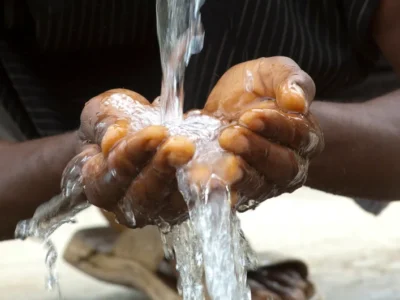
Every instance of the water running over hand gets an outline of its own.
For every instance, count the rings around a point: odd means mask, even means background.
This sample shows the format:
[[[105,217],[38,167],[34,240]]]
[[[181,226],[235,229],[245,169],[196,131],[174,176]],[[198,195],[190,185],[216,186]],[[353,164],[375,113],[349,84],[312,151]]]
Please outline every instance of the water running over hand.
[[[171,135],[187,136],[196,146],[196,152],[191,162],[177,171],[178,184],[188,206],[190,218],[183,224],[175,226],[170,233],[163,232],[167,256],[174,252],[177,263],[176,267],[180,275],[179,290],[185,300],[204,299],[206,295],[213,300],[234,300],[251,299],[250,291],[247,285],[247,269],[254,266],[255,262],[247,243],[241,232],[239,220],[232,209],[230,187],[216,173],[212,166],[224,158],[225,152],[219,147],[218,136],[222,126],[219,120],[195,112],[182,119],[184,71],[191,55],[201,50],[204,34],[201,29],[201,20],[199,10],[204,1],[194,0],[157,0],[158,31],[163,72],[163,81],[161,99],[162,121],[169,129]],[[190,173],[194,165],[203,164],[210,172],[207,180],[201,184],[194,182]],[[252,90],[252,80],[246,79],[246,89]],[[252,73],[246,75],[252,79]]]
[[[158,222],[166,248],[166,254],[175,255],[180,276],[179,290],[185,300],[203,299],[207,296],[215,300],[227,299],[232,300],[250,299],[250,293],[246,280],[246,269],[254,266],[254,260],[249,247],[240,230],[240,222],[231,206],[230,187],[219,177],[212,165],[217,164],[226,154],[220,147],[217,139],[222,126],[219,120],[196,112],[191,113],[183,120],[183,89],[185,69],[191,56],[201,51],[204,37],[200,15],[200,9],[205,0],[157,0],[157,20],[163,75],[162,91],[160,98],[161,115],[159,121],[154,121],[154,116],[147,118],[154,123],[163,124],[168,127],[170,134],[188,137],[196,146],[196,152],[191,162],[177,171],[179,187],[188,205],[190,218],[185,222],[172,228],[162,220]],[[70,163],[63,174],[62,193],[38,208],[32,219],[20,222],[16,230],[16,238],[34,237],[44,242],[47,248],[46,265],[50,268],[47,283],[48,288],[58,287],[54,269],[57,253],[50,239],[50,235],[62,224],[73,222],[76,214],[89,206],[84,196],[84,188],[82,180],[82,167],[92,156],[88,153],[83,153]],[[194,182],[190,172],[196,164],[204,165],[210,172],[207,180],[202,183]],[[126,115],[131,115],[132,126],[144,127],[150,125],[145,122],[139,126],[134,112],[126,111]],[[130,207],[125,209],[127,219],[134,220]],[[247,80],[246,89],[252,89],[251,80]],[[112,101],[116,97],[110,96],[109,105],[114,105]],[[124,208],[126,203],[122,201],[121,204]],[[121,101],[117,101],[120,109]]]

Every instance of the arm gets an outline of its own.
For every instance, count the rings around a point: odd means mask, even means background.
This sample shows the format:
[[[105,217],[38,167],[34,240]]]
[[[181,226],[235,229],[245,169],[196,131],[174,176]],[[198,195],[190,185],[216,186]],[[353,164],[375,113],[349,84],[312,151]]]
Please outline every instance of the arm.
[[[364,103],[350,104],[314,102],[311,110],[320,122],[325,136],[326,147],[322,154],[310,164],[308,186],[322,190],[351,197],[362,197],[379,200],[400,200],[400,161],[398,157],[400,152],[400,90],[392,93]],[[383,53],[391,63],[396,72],[400,75],[400,20],[398,16],[400,12],[400,1],[382,0],[373,24],[374,36]]]
[[[75,132],[62,135],[19,143],[13,143],[0,141],[0,218],[1,222],[0,231],[0,241],[9,238],[13,238],[15,227],[18,221],[31,217],[38,206],[60,192],[60,182],[62,173],[69,160],[76,154],[77,142],[77,136]]]

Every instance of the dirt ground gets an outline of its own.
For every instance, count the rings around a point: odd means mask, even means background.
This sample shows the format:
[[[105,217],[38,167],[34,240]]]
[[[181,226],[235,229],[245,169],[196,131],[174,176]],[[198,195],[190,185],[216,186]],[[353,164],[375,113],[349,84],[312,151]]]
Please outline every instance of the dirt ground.
[[[350,200],[304,188],[291,195],[285,195],[267,202],[254,211],[242,214],[242,226],[256,251],[275,251],[306,260],[310,267],[312,276],[326,300],[400,300],[400,203],[393,203],[378,218],[364,212]],[[4,300],[47,300],[58,299],[56,294],[45,291],[44,276],[45,278],[44,251],[40,245],[32,241],[0,242],[0,298]],[[138,293],[118,286],[106,284],[88,277],[72,268],[60,259],[57,265],[64,300],[111,299],[130,300],[146,299]],[[56,232],[53,239],[61,252],[73,233],[80,228],[105,225],[105,221],[96,209],[92,208],[78,215],[78,224],[64,226]]]

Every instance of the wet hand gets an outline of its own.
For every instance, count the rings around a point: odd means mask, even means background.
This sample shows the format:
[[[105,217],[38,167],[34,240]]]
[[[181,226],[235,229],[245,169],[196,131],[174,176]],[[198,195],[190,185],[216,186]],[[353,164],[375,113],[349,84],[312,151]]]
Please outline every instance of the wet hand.
[[[230,169],[241,173],[240,177],[231,182],[233,188],[239,196],[238,201],[248,200],[255,200],[254,204],[283,193],[293,191],[305,183],[309,160],[322,151],[324,145],[322,132],[317,122],[308,109],[315,94],[315,86],[312,79],[291,59],[283,57],[270,57],[247,62],[234,67],[224,74],[211,93],[204,109],[205,113],[212,115],[222,120],[228,126],[220,133],[219,142],[221,147],[231,153],[234,158],[230,157]],[[245,210],[250,208],[246,205],[240,205],[238,210]]]
[[[182,137],[169,137],[167,128],[153,125],[159,123],[159,115],[160,109],[157,101],[151,105],[143,96],[128,90],[110,90],[90,100],[85,107],[81,116],[80,138],[83,142],[82,151],[78,156],[83,156],[87,157],[82,169],[82,175],[85,195],[90,203],[115,214],[118,222],[131,227],[139,227],[156,223],[161,219],[173,223],[186,214],[187,208],[183,199],[177,188],[175,172],[177,167],[185,164],[192,158],[195,148],[190,141]],[[126,214],[130,209],[133,213],[135,221]]]

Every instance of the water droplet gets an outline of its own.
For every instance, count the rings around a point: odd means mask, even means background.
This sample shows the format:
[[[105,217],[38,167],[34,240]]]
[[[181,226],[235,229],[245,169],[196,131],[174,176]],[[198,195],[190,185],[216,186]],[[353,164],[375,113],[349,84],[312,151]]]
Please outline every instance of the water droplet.
[[[125,220],[130,227],[135,227],[136,225],[136,221],[132,207],[132,202],[130,198],[126,197],[125,196],[118,204],[118,205],[120,209],[124,214],[125,218]]]
[[[253,92],[254,88],[254,78],[252,72],[250,70],[246,70],[245,81],[245,90],[250,93]]]
[[[160,217],[155,221],[155,222],[158,227],[163,234],[166,234],[170,232],[171,230],[171,225]]]

